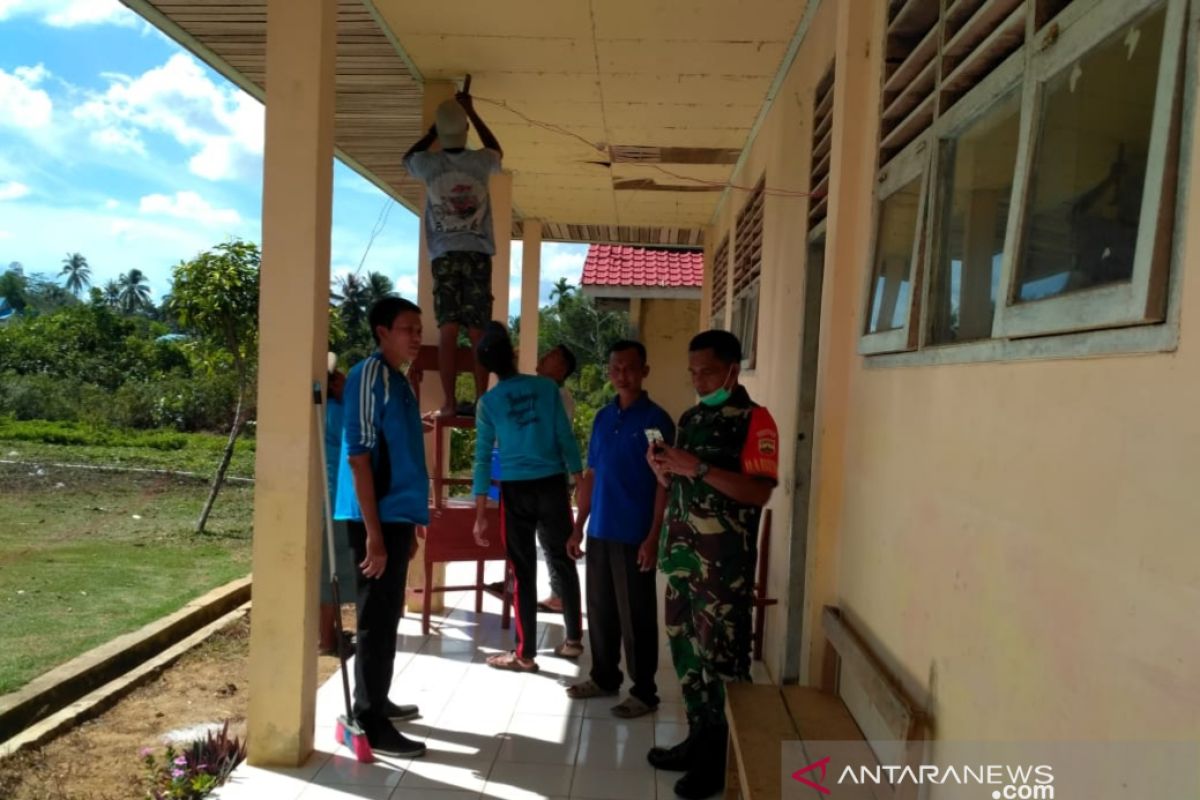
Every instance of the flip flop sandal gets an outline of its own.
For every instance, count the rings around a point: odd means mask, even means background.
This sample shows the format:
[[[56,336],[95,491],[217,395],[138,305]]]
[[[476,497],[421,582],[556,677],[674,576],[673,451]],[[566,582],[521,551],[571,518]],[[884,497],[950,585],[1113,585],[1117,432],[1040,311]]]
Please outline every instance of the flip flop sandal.
[[[624,719],[632,719],[656,712],[657,706],[651,706],[636,697],[630,696],[624,701],[610,709],[615,716]]]
[[[507,653],[499,654],[489,657],[486,662],[489,667],[504,671],[535,673],[539,671],[539,667],[536,662],[531,661],[527,664],[522,663],[521,659],[517,657],[515,652],[511,651]]]
[[[566,691],[569,698],[576,699],[585,699],[608,696],[612,696],[617,694],[617,690],[606,690],[590,679],[583,682],[569,686]]]
[[[582,643],[575,643],[564,641],[553,650],[553,654],[561,658],[573,660],[578,658],[583,655],[584,649]]]

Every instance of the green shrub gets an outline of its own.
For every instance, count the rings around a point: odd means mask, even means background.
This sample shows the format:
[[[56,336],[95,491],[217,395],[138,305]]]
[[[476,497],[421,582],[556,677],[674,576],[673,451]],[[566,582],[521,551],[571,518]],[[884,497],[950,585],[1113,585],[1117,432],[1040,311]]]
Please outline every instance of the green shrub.
[[[87,423],[37,420],[31,421],[10,418],[0,418],[0,439],[60,445],[123,447],[144,448],[159,450],[179,450],[188,446],[189,439],[181,434],[168,431],[135,431],[121,430]]]
[[[229,374],[212,377],[171,376],[156,380],[127,382],[115,390],[42,374],[24,375],[6,373],[0,377],[0,414],[20,420],[40,420],[87,423],[91,425],[125,429],[151,429],[170,428],[183,432],[228,430],[236,405],[236,378]]]

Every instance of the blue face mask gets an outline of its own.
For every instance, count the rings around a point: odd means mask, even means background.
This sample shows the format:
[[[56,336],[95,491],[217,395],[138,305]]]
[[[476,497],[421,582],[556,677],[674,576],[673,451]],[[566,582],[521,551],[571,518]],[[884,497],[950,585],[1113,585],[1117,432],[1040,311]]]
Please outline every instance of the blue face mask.
[[[699,397],[700,404],[711,407],[718,407],[728,401],[732,393],[731,389],[723,385],[720,388],[708,394]],[[733,366],[731,365],[725,381],[727,383],[732,375]]]

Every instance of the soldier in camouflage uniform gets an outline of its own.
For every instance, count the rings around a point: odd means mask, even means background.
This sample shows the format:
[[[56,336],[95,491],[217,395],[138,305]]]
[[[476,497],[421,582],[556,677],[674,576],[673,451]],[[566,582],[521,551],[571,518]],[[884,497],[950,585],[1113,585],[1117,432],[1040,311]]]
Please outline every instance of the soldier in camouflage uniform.
[[[652,447],[647,456],[658,475],[667,508],[659,555],[660,568],[667,577],[665,622],[673,660],[681,685],[689,723],[689,737],[676,747],[651,749],[648,759],[656,768],[687,772],[674,787],[678,796],[697,799],[712,795],[723,788],[728,731],[724,715],[726,681],[750,681],[751,622],[759,519],[778,478],[778,430],[767,409],[755,404],[738,381],[742,349],[735,335],[715,329],[696,336],[689,345],[689,370],[701,403],[684,413],[679,422],[676,447]]]

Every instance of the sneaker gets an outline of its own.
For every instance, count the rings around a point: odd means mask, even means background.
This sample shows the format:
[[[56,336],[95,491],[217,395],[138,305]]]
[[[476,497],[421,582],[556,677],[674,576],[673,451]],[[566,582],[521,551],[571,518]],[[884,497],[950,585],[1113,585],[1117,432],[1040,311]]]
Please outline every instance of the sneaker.
[[[420,716],[419,706],[410,704],[401,705],[388,700],[384,709],[385,716],[392,722],[399,722],[413,719]]]
[[[390,725],[383,725],[373,734],[368,734],[368,741],[373,752],[378,755],[400,758],[414,758],[423,756],[426,752],[426,744],[406,737]]]

